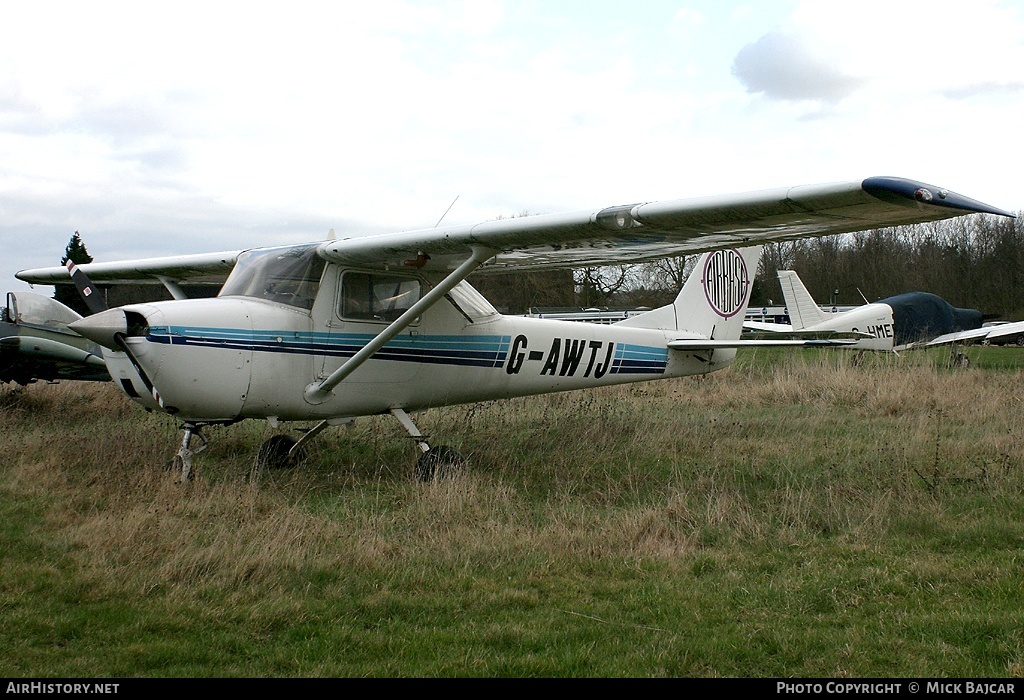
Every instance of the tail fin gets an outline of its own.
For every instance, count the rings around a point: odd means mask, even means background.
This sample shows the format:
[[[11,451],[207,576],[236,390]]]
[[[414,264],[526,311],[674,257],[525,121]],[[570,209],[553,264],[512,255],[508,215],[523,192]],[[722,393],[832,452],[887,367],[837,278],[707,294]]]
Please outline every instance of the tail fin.
[[[806,289],[795,271],[787,270],[778,270],[778,277],[792,325],[794,330],[800,330],[818,325],[826,320],[825,315]]]
[[[702,255],[673,303],[650,312],[629,318],[616,324],[624,326],[685,331],[708,339],[729,340],[740,338],[754,278],[757,272],[763,245],[744,248],[712,251]]]

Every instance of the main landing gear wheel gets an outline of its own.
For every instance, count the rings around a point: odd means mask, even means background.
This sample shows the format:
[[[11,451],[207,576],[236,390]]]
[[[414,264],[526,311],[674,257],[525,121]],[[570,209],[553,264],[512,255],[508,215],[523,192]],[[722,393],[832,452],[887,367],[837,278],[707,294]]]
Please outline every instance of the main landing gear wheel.
[[[438,446],[430,449],[419,457],[415,466],[416,478],[422,482],[429,482],[452,477],[464,470],[466,465],[466,460],[459,452],[449,446]]]
[[[293,453],[292,448],[297,444],[298,440],[288,435],[279,434],[271,437],[264,442],[259,449],[256,456],[256,466],[260,468],[283,469],[290,468],[301,462],[304,456],[304,448]]]

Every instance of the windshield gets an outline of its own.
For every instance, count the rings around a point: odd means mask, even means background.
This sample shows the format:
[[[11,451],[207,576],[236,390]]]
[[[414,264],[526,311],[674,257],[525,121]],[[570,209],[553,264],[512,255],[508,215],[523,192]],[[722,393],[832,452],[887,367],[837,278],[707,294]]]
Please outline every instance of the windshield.
[[[9,292],[7,296],[7,305],[5,311],[5,320],[9,322],[30,325],[65,331],[67,325],[82,318],[78,313],[51,298],[29,292]]]
[[[450,291],[449,298],[471,321],[481,320],[499,314],[496,310],[484,296],[467,282],[463,280]]]
[[[249,251],[240,255],[234,268],[218,296],[242,296],[259,298],[310,310],[316,297],[325,265],[324,260],[317,256],[317,245],[307,245]]]

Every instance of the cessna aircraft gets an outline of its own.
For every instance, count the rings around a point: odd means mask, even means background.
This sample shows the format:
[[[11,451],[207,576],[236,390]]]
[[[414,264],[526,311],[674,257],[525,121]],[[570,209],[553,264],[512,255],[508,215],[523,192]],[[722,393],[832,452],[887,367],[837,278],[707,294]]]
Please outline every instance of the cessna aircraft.
[[[64,379],[95,381],[109,381],[110,377],[99,345],[68,329],[68,325],[82,319],[79,314],[54,299],[30,292],[8,292],[6,306],[0,309],[0,383],[30,384],[38,380],[54,381]]]
[[[454,449],[430,446],[408,414],[431,407],[707,373],[728,367],[740,346],[809,345],[845,342],[793,339],[741,340],[743,321],[763,242],[936,220],[977,213],[1011,216],[1002,210],[937,187],[902,178],[876,177],[852,182],[789,187],[743,194],[613,206],[593,211],[498,220],[408,232],[335,238],[299,245],[29,270],[17,273],[18,279],[39,284],[75,283],[98,312],[70,324],[71,329],[100,344],[112,379],[128,396],[146,409],[169,413],[181,419],[185,434],[175,460],[184,481],[192,477],[192,440],[204,426],[257,418],[270,421],[320,421],[299,439],[286,434],[273,436],[259,450],[262,463],[284,466],[299,460],[308,441],[328,426],[348,423],[360,416],[391,413],[420,446],[416,475],[426,481],[462,462]],[[500,315],[465,279],[472,273],[630,263],[693,253],[704,253],[674,303],[608,326]],[[163,283],[175,299],[103,310],[92,283]],[[186,299],[181,284],[225,281],[217,298]]]
[[[815,302],[795,271],[779,270],[778,276],[791,324],[747,322],[746,329],[761,331],[816,333],[834,332],[862,334],[864,338],[847,346],[856,350],[898,351],[943,345],[968,344],[978,342],[1005,342],[1024,337],[1024,322],[984,325],[982,311],[954,307],[937,295],[924,292],[910,292],[893,296],[846,311],[828,314]]]

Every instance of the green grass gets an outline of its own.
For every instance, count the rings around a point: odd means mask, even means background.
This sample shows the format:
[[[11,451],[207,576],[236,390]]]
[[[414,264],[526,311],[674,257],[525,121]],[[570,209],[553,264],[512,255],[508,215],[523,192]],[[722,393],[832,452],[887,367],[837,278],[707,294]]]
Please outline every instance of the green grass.
[[[35,386],[0,398],[6,442],[0,491],[0,677],[1019,677],[1024,669],[1024,594],[1021,349],[976,348],[967,371],[945,367],[949,351],[866,357],[859,367],[844,353],[752,353],[726,371],[710,376],[429,411],[416,418],[423,429],[470,456],[469,472],[426,485],[413,479],[414,448],[394,419],[374,418],[317,438],[306,464],[288,471],[253,471],[252,458],[271,428],[256,421],[208,431],[210,446],[196,458],[197,481],[181,485],[165,467],[181,437],[173,420],[139,411],[109,385]]]

